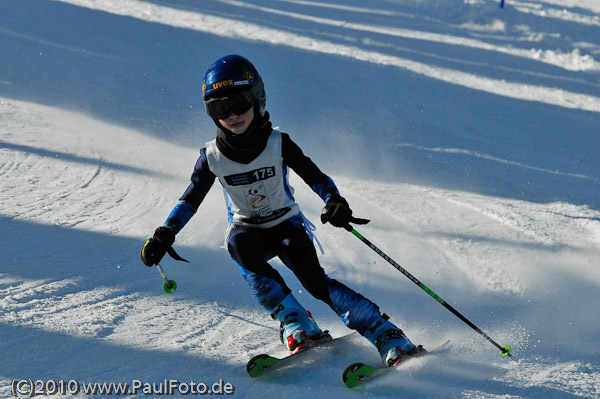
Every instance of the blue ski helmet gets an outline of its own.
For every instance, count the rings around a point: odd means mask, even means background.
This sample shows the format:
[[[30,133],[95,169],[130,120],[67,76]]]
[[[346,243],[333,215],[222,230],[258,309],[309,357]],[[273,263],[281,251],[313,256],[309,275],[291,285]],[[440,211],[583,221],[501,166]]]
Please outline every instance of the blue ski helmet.
[[[239,55],[231,54],[223,57],[214,62],[208,69],[205,74],[202,87],[203,93],[203,99],[206,107],[209,114],[208,102],[212,99],[222,98],[234,94],[246,92],[247,96],[253,101],[258,101],[258,111],[261,116],[265,114],[266,100],[266,96],[262,79],[254,65],[247,59]]]

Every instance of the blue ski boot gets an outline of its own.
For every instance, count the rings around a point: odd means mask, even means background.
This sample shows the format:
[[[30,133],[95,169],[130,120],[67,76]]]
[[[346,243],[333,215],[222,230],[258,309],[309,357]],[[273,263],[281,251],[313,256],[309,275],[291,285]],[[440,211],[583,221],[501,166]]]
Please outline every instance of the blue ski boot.
[[[292,294],[288,294],[280,304],[275,308],[271,314],[272,317],[280,322],[280,339],[288,348],[292,354],[296,353],[301,350],[309,346],[316,341],[331,340],[331,337],[326,330],[324,333],[317,325],[309,312],[302,307],[293,296]]]
[[[383,314],[381,318],[369,328],[367,330],[364,335],[378,350],[383,363],[389,367],[394,366],[411,356],[415,355],[425,350],[420,346],[415,346],[405,335],[401,330],[388,320],[388,316]]]

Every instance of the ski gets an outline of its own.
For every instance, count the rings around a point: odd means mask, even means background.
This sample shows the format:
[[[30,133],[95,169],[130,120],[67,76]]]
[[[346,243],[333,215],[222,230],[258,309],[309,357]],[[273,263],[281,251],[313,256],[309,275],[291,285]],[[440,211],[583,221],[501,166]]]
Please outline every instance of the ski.
[[[353,332],[346,335],[334,338],[329,337],[313,341],[298,352],[280,358],[268,355],[269,354],[260,354],[255,356],[247,362],[246,369],[248,373],[251,377],[257,377],[265,375],[272,371],[294,363],[302,358],[305,353],[310,352],[311,349],[328,345],[332,343],[346,339],[356,334],[356,332]]]
[[[403,361],[391,367],[383,366],[373,366],[362,363],[356,363],[352,364],[345,369],[342,376],[345,385],[349,388],[354,388],[363,385],[379,376],[384,375],[398,366],[404,364],[411,359],[429,355],[439,351],[443,349],[449,345],[450,339],[439,346],[432,349],[407,358]]]

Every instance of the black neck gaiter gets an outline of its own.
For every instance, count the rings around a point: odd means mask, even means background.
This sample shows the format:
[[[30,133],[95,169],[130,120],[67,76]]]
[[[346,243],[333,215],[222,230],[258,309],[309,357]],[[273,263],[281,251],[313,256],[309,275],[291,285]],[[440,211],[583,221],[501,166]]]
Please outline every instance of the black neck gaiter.
[[[258,157],[262,153],[266,146],[269,137],[272,131],[272,125],[270,121],[268,111],[262,118],[256,111],[254,119],[244,134],[236,134],[224,128],[216,120],[217,128],[216,145],[219,150],[229,159],[239,163],[248,164]]]

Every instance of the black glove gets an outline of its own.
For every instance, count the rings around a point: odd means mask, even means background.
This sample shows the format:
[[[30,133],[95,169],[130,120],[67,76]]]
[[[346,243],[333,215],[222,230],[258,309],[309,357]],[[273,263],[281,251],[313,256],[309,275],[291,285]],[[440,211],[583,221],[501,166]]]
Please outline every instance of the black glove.
[[[147,240],[141,251],[141,258],[144,265],[150,267],[158,263],[171,248],[175,239],[175,232],[169,227],[158,227],[155,232],[153,237]]]
[[[339,195],[334,194],[330,197],[321,213],[321,220],[324,224],[328,222],[336,227],[346,227],[352,219],[352,212],[346,200]]]

